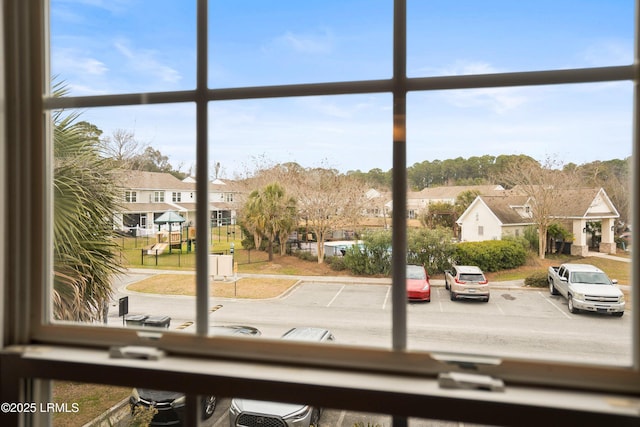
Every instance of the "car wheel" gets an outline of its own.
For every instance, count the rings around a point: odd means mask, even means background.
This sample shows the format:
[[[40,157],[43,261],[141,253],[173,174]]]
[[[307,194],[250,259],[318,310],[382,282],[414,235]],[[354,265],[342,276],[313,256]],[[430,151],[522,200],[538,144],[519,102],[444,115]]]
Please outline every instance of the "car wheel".
[[[575,314],[579,312],[580,311],[576,308],[575,308],[572,295],[569,294],[568,297],[568,309],[570,313]]]
[[[214,413],[217,401],[216,397],[214,396],[207,396],[203,397],[203,409],[202,413],[203,415],[203,419],[207,419],[211,417]]]
[[[618,317],[622,317],[624,313],[624,311],[619,311],[621,312],[615,312],[614,311],[613,316]]]
[[[445,280],[445,288],[446,290],[450,290],[450,285],[449,287],[448,281]]]
[[[450,297],[451,301],[456,301],[457,297],[456,294],[452,291],[451,290]]]
[[[484,301],[486,303],[488,303],[490,299],[490,298],[488,295]]]
[[[549,290],[551,295],[558,295],[559,293],[556,289],[551,280],[549,280]]]

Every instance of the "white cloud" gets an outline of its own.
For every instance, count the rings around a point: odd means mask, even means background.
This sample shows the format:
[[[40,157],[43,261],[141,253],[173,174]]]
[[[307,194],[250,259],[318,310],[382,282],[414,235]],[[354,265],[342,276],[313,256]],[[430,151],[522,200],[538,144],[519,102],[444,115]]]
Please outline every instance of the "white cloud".
[[[504,114],[521,106],[527,102],[527,97],[519,93],[518,88],[488,88],[484,89],[464,90],[448,91],[445,96],[449,103],[457,107],[466,108],[479,108],[488,109],[497,114]]]
[[[54,56],[53,61],[56,65],[56,69],[63,74],[87,74],[95,76],[99,76],[105,74],[108,70],[106,64],[101,61],[82,52],[71,49],[58,49],[53,50]]]
[[[178,83],[182,78],[181,73],[175,69],[162,63],[157,58],[159,52],[155,50],[145,49],[136,50],[130,46],[127,40],[120,39],[115,41],[114,45],[118,52],[128,60],[128,65],[136,71],[149,76],[153,76],[164,82],[171,83]]]
[[[457,107],[464,108],[476,108],[487,109],[497,114],[504,114],[521,106],[528,102],[528,98],[523,93],[521,89],[513,87],[506,87],[504,88],[488,88],[468,90],[453,90],[444,92],[445,99],[451,104]],[[449,67],[440,70],[437,75],[469,75],[492,74],[504,72],[488,63],[480,61],[458,61]]]
[[[329,30],[325,30],[318,33],[312,34],[301,34],[288,31],[274,39],[264,50],[268,52],[275,50],[285,50],[303,54],[329,54],[333,49],[334,41],[334,37]]]
[[[590,66],[594,66],[598,67],[602,66],[623,65],[630,65],[633,61],[633,48],[630,42],[614,40],[604,40],[593,44],[586,49],[582,56],[585,62]]]

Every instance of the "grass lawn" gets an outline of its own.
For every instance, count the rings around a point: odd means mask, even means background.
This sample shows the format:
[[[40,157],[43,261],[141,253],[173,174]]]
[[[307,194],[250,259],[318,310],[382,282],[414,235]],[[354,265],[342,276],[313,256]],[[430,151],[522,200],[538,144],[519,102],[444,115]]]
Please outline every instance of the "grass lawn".
[[[213,281],[211,285],[211,296],[220,297],[260,299],[277,297],[292,287],[298,281],[290,279],[280,279],[275,277],[273,278],[241,278],[235,282],[231,281],[224,282],[218,281]],[[195,275],[175,274],[158,274],[128,286],[128,289],[137,292],[152,293],[174,295],[184,295],[195,296]]]
[[[70,412],[55,412],[52,417],[54,427],[74,427],[81,426],[96,418],[113,406],[124,399],[129,397],[131,391],[131,387],[121,387],[106,385],[87,384],[83,383],[54,381],[53,384],[53,402],[60,404],[66,404]],[[71,412],[72,406],[75,402],[80,410],[77,413]]]

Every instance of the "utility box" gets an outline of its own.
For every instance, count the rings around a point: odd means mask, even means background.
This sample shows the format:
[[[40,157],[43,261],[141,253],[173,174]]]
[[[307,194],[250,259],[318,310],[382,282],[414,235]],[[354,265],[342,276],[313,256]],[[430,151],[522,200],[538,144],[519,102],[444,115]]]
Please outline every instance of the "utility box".
[[[209,275],[215,278],[216,276],[231,277],[233,274],[233,255],[209,255]]]

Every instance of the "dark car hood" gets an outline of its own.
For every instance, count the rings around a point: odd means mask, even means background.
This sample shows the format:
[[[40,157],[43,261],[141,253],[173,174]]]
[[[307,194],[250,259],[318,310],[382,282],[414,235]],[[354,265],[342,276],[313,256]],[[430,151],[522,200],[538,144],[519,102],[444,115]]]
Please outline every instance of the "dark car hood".
[[[141,388],[137,388],[138,396],[146,401],[161,402],[171,402],[185,395],[183,393],[157,390]]]

